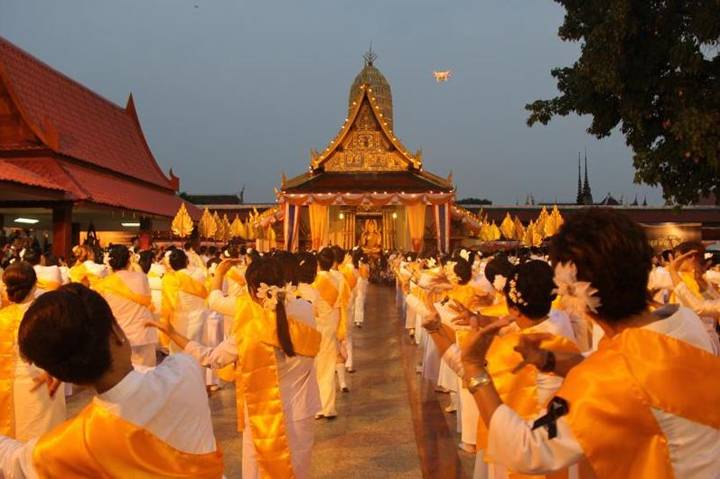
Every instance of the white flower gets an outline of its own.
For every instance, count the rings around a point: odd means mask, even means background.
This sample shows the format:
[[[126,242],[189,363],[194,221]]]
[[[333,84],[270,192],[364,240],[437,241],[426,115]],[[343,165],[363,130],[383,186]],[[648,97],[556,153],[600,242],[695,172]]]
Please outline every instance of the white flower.
[[[588,310],[595,313],[602,304],[600,298],[596,296],[598,290],[592,286],[590,282],[577,280],[577,269],[575,264],[571,262],[565,263],[558,263],[555,268],[554,281],[558,287],[553,291],[562,297],[564,306],[571,312],[581,315]]]
[[[499,292],[503,291],[506,284],[507,280],[508,279],[503,276],[504,275],[496,274],[493,282],[493,286],[495,290]]]
[[[464,248],[460,251],[459,256],[467,261],[469,261],[470,257],[470,252]]]
[[[437,262],[435,258],[429,258],[426,260],[426,264],[428,268],[434,268],[437,264]]]

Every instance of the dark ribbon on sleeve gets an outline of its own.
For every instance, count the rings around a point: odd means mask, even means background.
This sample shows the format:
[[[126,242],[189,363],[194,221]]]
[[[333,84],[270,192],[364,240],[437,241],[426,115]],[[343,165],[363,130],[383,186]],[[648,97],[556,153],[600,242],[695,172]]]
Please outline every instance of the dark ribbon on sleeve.
[[[550,402],[548,406],[546,415],[542,416],[533,422],[532,431],[540,427],[545,427],[547,430],[549,439],[554,439],[557,435],[557,420],[569,412],[569,406],[566,400],[556,396]]]

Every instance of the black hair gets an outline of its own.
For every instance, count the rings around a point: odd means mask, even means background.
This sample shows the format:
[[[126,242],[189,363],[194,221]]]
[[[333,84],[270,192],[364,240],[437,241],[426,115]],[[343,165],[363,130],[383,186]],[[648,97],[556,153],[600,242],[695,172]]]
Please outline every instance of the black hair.
[[[15,261],[7,267],[3,273],[2,279],[5,286],[8,299],[14,303],[19,303],[26,299],[31,292],[37,280],[37,276],[33,267],[30,263],[23,261]]]
[[[318,265],[317,260],[314,255],[308,252],[299,254],[298,259],[299,261],[297,271],[297,279],[299,283],[312,284],[316,278]]]
[[[317,255],[317,261],[319,266],[321,270],[326,271],[330,270],[335,262],[335,255],[333,251],[330,247],[324,247]]]
[[[248,267],[245,275],[249,290],[255,295],[261,283],[271,286],[284,287],[285,283],[281,265],[275,258],[269,257],[260,257],[252,261]],[[295,356],[294,346],[293,346],[289,330],[289,326],[285,306],[285,292],[283,291],[278,293],[278,299],[275,312],[276,314],[276,327],[278,339],[282,350],[289,357]]]
[[[273,256],[279,263],[282,269],[283,277],[285,283],[290,283],[296,286],[298,283],[297,274],[298,264],[299,262],[295,255],[286,251],[277,251]]]
[[[551,308],[552,303],[556,296],[554,292],[556,286],[554,282],[554,271],[548,263],[540,260],[529,260],[514,267],[504,288],[504,292],[509,306],[513,306],[526,316],[532,319],[542,319],[547,316]]]
[[[25,250],[22,260],[28,263],[33,266],[40,264],[41,259],[42,255],[40,250],[30,247]]]
[[[130,252],[128,248],[124,245],[115,245],[110,248],[108,254],[109,258],[108,262],[113,271],[117,271],[125,269],[128,265],[130,261]]]
[[[652,263],[652,251],[642,227],[621,213],[602,209],[584,209],[567,220],[553,239],[550,248],[550,254],[553,264],[572,262],[577,267],[577,280],[590,282],[601,302],[596,312],[602,319],[611,322],[621,321],[645,310],[648,303],[647,285]]]
[[[677,256],[694,251],[702,258],[705,252],[705,248],[701,241],[686,241],[676,246],[673,253]]]
[[[459,280],[459,284],[463,285],[468,283],[472,277],[472,267],[470,263],[463,258],[457,258],[456,262],[454,266],[453,270],[455,274]]]
[[[58,258],[51,252],[45,252],[43,255],[44,261],[46,266],[58,266],[59,264]]]
[[[362,249],[357,249],[352,255],[352,261],[355,268],[359,268],[360,264],[364,262],[367,262],[368,257],[367,256],[363,251]]]
[[[485,276],[490,283],[494,283],[495,277],[496,275],[500,275],[506,278],[508,278],[513,268],[513,266],[504,254],[498,254],[488,262],[485,268]]]
[[[183,250],[179,249],[175,249],[170,252],[169,258],[169,263],[173,270],[178,271],[188,267],[188,258],[186,254]]]
[[[337,245],[333,245],[331,248],[334,256],[334,261],[339,264],[343,263],[343,262],[345,258],[345,250],[341,248],[341,247]]]
[[[145,250],[140,253],[138,263],[143,272],[147,274],[150,270],[154,260],[154,252],[151,250]]]
[[[18,333],[18,339],[21,355],[30,362],[45,370],[52,376],[63,381],[78,384],[90,384],[98,380],[111,366],[110,339],[115,321],[110,307],[100,294],[78,283],[73,283],[42,295],[27,310],[21,322]]]

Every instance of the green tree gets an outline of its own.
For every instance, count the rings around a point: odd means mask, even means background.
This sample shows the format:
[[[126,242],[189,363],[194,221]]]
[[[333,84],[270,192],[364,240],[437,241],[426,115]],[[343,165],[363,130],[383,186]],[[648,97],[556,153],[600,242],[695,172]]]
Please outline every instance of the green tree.
[[[526,106],[530,113],[528,126],[538,123],[547,124],[554,116],[575,113],[593,117],[588,132],[599,138],[607,136],[618,127],[634,153],[635,181],[662,186],[665,199],[681,204],[693,203],[702,195],[713,193],[720,197],[719,157],[720,143],[720,0],[555,0],[565,8],[566,14],[558,34],[563,41],[580,42],[581,55],[572,66],[552,69],[561,95],[548,100],[538,100]]]

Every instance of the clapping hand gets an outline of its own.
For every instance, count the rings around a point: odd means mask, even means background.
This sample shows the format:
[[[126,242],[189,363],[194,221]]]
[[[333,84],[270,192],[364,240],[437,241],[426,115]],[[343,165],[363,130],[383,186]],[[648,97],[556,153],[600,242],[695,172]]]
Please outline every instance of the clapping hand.
[[[502,328],[511,324],[512,320],[509,316],[496,319],[472,333],[462,346],[461,351],[462,362],[470,366],[482,368],[485,364],[486,355],[494,338]]]
[[[540,347],[541,342],[545,340],[552,339],[553,335],[546,333],[520,334],[519,342],[513,349],[520,354],[523,359],[512,371],[515,374],[527,365],[532,365],[539,369],[546,363],[548,352]]]

